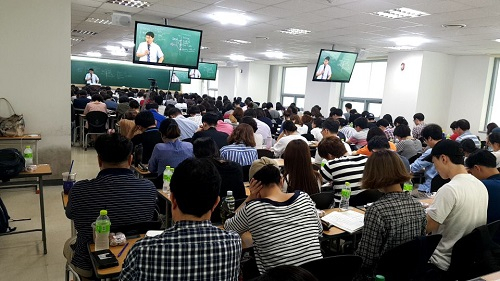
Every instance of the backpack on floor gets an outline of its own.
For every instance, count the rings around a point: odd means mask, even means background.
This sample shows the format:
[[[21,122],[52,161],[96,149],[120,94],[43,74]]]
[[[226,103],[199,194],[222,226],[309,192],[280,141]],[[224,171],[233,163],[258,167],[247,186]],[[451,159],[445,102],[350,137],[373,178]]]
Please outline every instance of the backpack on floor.
[[[16,228],[13,228],[9,227],[9,221],[10,217],[9,216],[6,208],[1,198],[0,199],[0,233],[4,233],[11,232],[16,230]]]

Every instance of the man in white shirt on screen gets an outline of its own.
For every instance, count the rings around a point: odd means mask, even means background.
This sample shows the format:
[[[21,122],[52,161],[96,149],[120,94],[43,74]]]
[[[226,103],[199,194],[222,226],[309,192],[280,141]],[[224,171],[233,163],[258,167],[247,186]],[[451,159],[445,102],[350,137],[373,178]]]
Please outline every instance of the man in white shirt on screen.
[[[85,77],[86,83],[88,85],[98,84],[99,83],[99,79],[98,77],[94,72],[93,68],[90,68],[88,73],[87,73]]]
[[[316,79],[321,80],[330,80],[332,73],[331,68],[329,64],[330,57],[328,56],[326,57],[325,58],[323,64],[320,66],[319,67],[316,73]]]
[[[180,82],[180,81],[176,74],[174,73],[172,73],[171,81],[172,83],[176,83]]]
[[[135,56],[139,57],[139,61],[144,62],[162,63],[164,58],[164,55],[160,47],[160,46],[153,42],[154,40],[154,33],[150,31],[146,33],[145,39],[146,41],[140,43]]]
[[[201,74],[198,69],[191,69],[189,72],[189,77],[192,78],[201,78]]]

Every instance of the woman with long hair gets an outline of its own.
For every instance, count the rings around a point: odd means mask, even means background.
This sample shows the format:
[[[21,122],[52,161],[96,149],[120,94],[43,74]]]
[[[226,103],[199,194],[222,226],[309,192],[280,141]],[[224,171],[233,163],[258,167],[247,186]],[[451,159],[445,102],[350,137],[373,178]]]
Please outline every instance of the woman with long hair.
[[[257,151],[255,147],[256,145],[254,137],[254,133],[253,129],[249,124],[241,123],[234,129],[232,134],[228,137],[228,145],[224,146],[220,149],[220,154],[222,158],[228,160],[233,161],[243,166],[248,166],[252,164],[258,157]]]
[[[320,173],[314,170],[312,167],[310,151],[308,144],[301,140],[297,139],[289,142],[282,156],[284,160],[284,191],[291,193],[297,190],[303,191],[310,195],[320,192],[320,188],[322,181]]]

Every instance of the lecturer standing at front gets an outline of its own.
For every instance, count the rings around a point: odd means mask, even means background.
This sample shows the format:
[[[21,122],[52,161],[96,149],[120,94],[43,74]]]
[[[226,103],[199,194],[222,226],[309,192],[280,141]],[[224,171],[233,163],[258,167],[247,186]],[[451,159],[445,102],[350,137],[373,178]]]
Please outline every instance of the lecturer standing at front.
[[[316,79],[319,80],[330,80],[332,73],[331,68],[329,64],[330,57],[326,56],[328,57],[325,57],[324,62],[318,69],[316,73]]]
[[[164,55],[160,47],[160,46],[153,42],[154,40],[154,33],[150,31],[146,33],[145,39],[146,41],[140,43],[138,49],[135,56],[139,57],[139,61],[145,62],[162,63],[164,59]]]
[[[97,84],[99,83],[99,79],[98,77],[94,72],[93,68],[90,68],[88,73],[87,73],[85,77],[86,83],[88,85],[92,85]]]

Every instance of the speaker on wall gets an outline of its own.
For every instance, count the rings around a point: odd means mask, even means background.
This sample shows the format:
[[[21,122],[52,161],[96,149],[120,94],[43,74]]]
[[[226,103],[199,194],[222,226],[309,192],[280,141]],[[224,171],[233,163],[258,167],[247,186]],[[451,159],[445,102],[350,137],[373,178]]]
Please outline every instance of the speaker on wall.
[[[114,12],[112,15],[112,24],[115,25],[120,26],[129,27],[131,23],[131,15],[127,14],[119,13]]]

